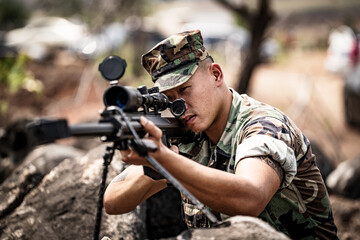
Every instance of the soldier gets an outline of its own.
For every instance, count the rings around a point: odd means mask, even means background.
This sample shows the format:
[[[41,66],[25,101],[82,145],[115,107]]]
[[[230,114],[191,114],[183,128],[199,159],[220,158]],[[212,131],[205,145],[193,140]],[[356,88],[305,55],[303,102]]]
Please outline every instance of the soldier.
[[[275,108],[255,100],[244,94],[241,95],[225,85],[223,72],[219,64],[215,63],[204,47],[200,30],[178,33],[159,43],[147,53],[142,56],[142,64],[152,78],[156,86],[169,97],[170,101],[181,98],[186,101],[186,111],[180,120],[199,137],[192,142],[168,148],[161,141],[162,131],[144,117],[139,120],[148,133],[147,137],[157,144],[158,150],[150,154],[194,195],[222,220],[235,215],[245,215],[258,217],[266,221],[276,229],[295,239],[308,238],[337,239],[337,231],[333,218],[328,194],[311,150],[310,143],[297,126],[284,114]],[[112,181],[105,192],[104,201],[105,211],[110,214],[122,214],[130,211],[147,198],[168,186],[168,182],[149,173],[150,164],[130,149],[121,152],[122,158],[125,162],[132,164]],[[182,194],[182,203],[184,220],[189,227],[211,227],[211,223],[203,213],[188,199]]]

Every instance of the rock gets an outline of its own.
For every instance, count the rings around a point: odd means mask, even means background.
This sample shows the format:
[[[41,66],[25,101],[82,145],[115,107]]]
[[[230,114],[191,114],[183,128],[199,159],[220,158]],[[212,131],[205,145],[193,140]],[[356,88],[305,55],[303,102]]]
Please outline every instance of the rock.
[[[201,229],[189,230],[182,233],[177,239],[206,240],[211,239],[215,240],[220,239],[218,240],[242,239],[246,240],[253,239],[251,240],[259,239],[276,240],[289,239],[286,235],[282,233],[277,231],[271,226],[269,224],[258,218],[245,216],[237,216],[229,218],[225,221],[219,226],[215,228],[207,229]]]
[[[97,206],[97,199],[101,177],[102,167],[103,163],[102,156],[106,147],[102,145],[91,151],[84,158],[68,159],[63,161],[48,174],[43,178],[41,183],[26,196],[22,204],[18,207],[9,215],[1,219],[0,224],[0,239],[75,239],[88,239],[93,236]],[[144,239],[146,234],[145,223],[145,216],[146,206],[143,204],[130,213],[117,216],[110,216],[103,213],[100,236],[110,236],[116,239]],[[124,166],[116,154],[110,167],[109,176],[109,180],[122,170]]]
[[[39,185],[43,177],[62,161],[67,158],[72,159],[83,155],[84,153],[72,147],[55,144],[44,146],[42,146],[36,149],[29,154],[13,174],[4,181],[0,187],[0,219],[11,213],[15,208],[19,206],[27,194],[33,189]]]
[[[333,172],[330,173],[326,181],[329,190],[340,195],[352,198],[360,198],[360,184],[359,186],[360,178],[360,156],[340,163]]]
[[[260,240],[264,239],[271,240],[287,240],[291,239],[284,234],[275,230],[272,226],[262,220],[258,218],[245,216],[236,216],[228,219],[217,226],[213,228],[200,228],[189,230],[185,230],[180,234],[174,237],[164,238],[160,239],[173,240],[230,240],[236,239],[239,240]],[[101,240],[105,240],[118,239],[106,236]],[[153,237],[148,239],[154,239]]]

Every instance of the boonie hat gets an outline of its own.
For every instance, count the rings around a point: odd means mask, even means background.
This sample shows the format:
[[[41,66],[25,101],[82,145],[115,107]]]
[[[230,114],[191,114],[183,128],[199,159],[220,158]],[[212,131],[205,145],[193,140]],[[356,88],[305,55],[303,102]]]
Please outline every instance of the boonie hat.
[[[151,75],[154,86],[158,86],[161,93],[162,92],[174,88],[188,81],[198,68],[198,62],[207,58],[209,55],[203,44],[203,39],[199,30],[195,30],[193,31],[187,31],[173,35],[162,41],[142,56],[142,64],[146,71]]]

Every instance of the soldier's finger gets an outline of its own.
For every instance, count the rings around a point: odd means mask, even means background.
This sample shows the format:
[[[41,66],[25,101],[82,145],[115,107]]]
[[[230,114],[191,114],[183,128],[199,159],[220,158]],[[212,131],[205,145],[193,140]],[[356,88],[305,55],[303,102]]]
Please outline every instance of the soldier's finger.
[[[142,116],[140,118],[140,122],[147,132],[153,137],[157,139],[161,139],[162,135],[162,131],[151,121]]]

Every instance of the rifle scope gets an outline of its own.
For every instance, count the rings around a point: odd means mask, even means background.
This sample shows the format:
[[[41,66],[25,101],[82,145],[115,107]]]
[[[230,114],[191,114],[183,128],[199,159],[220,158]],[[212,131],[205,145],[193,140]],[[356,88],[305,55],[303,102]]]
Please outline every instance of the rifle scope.
[[[105,91],[104,96],[104,104],[107,106],[117,106],[128,112],[135,111],[140,107],[144,105],[144,104],[150,108],[156,108],[160,111],[165,110],[170,104],[168,98],[163,93],[155,92],[150,94],[148,93],[142,94],[138,89],[126,86],[127,87],[121,86],[111,86]]]
[[[139,107],[155,108],[158,111],[163,111],[170,108],[172,114],[177,118],[184,114],[186,108],[185,101],[182,99],[175,100],[174,102],[170,102],[168,98],[165,94],[158,92],[158,88],[156,87],[147,90],[145,85],[138,88],[126,87],[115,85],[117,86],[112,86],[107,89],[104,94],[103,99],[105,106],[116,106],[122,109],[127,112],[136,112]]]
[[[167,96],[159,91],[158,87],[147,89],[146,86],[141,86],[136,88],[120,86],[114,84],[114,80],[121,78],[125,71],[127,65],[125,60],[117,56],[110,56],[105,58],[99,66],[99,70],[105,79],[111,82],[111,86],[104,92],[103,99],[105,106],[118,106],[126,112],[136,112],[142,106],[145,112],[151,109],[155,109],[155,111],[163,111],[169,108],[174,117],[178,118],[183,115],[186,109],[185,101],[181,99],[170,102]]]

